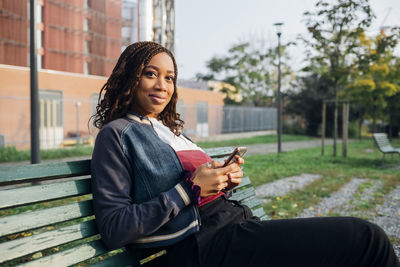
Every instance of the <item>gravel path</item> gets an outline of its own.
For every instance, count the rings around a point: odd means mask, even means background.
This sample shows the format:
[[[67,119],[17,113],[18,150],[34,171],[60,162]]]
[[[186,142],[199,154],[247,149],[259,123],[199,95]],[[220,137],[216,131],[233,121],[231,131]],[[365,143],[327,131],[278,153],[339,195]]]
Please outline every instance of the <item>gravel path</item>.
[[[286,195],[295,190],[301,189],[322,177],[321,175],[309,174],[301,174],[301,176],[295,176],[282,179],[275,181],[270,183],[264,184],[256,188],[256,193],[258,197],[262,198],[266,197],[270,197],[281,196]]]
[[[373,217],[371,221],[377,224],[384,229],[384,230],[389,236],[393,236],[400,240],[400,186],[399,186],[389,194],[386,197],[386,201],[381,205],[376,208],[376,212],[377,216]],[[397,255],[400,259],[400,244],[396,244],[395,249]]]
[[[355,198],[349,202],[340,207],[335,208],[331,211],[334,213],[338,213],[341,215],[345,216],[366,217],[371,217],[376,213],[372,212],[370,212],[360,211],[356,208],[369,203],[374,200],[374,194],[378,189],[382,188],[382,181],[378,180],[372,180],[370,181],[371,185],[362,192],[359,196],[355,196]],[[370,216],[367,215],[370,214]]]
[[[350,182],[345,185],[339,190],[333,194],[329,197],[324,199],[318,204],[308,209],[305,209],[299,217],[305,218],[306,217],[311,217],[322,216],[328,214],[332,210],[336,208],[345,204],[354,198],[354,194],[355,194],[360,184],[365,183],[367,179],[353,178]]]

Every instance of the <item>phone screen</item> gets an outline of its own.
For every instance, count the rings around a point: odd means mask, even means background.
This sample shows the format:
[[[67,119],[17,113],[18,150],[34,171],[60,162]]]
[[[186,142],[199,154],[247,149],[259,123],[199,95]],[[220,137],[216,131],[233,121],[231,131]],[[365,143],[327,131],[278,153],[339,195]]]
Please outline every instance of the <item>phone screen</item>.
[[[221,167],[224,167],[230,164],[235,155],[239,155],[241,157],[247,152],[247,148],[245,147],[236,147],[234,150],[226,160],[223,166]]]

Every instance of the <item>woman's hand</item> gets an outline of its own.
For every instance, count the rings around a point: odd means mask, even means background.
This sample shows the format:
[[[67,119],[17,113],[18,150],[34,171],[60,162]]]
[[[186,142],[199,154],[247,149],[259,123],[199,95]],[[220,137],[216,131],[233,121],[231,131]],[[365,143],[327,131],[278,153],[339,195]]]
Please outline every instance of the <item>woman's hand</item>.
[[[231,189],[240,184],[243,174],[241,170],[240,165],[244,163],[244,161],[240,156],[235,156],[236,162],[232,163],[226,167],[222,167],[223,163],[216,161],[212,161],[208,163],[200,165],[192,175],[192,180],[194,184],[201,187],[201,196],[204,197],[208,196],[215,195],[224,189]]]
[[[239,168],[240,170],[236,172],[234,172],[228,173],[228,179],[229,177],[228,183],[228,187],[227,185],[226,190],[230,190],[234,188],[239,185],[240,185],[241,181],[242,181],[243,173],[240,167]],[[236,162],[237,163],[232,163],[239,166],[243,164],[244,164],[244,159],[239,156],[235,156]]]

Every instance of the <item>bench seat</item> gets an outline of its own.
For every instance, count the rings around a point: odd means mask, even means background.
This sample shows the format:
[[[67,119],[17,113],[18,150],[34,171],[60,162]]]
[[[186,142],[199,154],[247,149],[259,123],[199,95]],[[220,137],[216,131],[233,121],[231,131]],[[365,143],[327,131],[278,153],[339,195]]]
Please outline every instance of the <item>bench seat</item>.
[[[157,255],[134,255],[121,249],[110,251],[105,247],[97,230],[92,205],[90,166],[90,160],[81,160],[79,161],[48,163],[9,167],[0,167],[0,266],[67,266],[78,264],[85,266],[115,266],[138,265],[141,260],[149,261]],[[267,219],[260,201],[255,195],[255,191],[248,177],[244,177],[240,186],[234,190],[232,198],[249,206],[255,215],[263,219]],[[224,147],[205,150],[212,158],[223,158],[231,153],[232,149]]]
[[[384,165],[385,154],[399,154],[400,157],[400,148],[393,148],[389,141],[388,137],[387,137],[386,133],[374,133],[373,136],[374,141],[378,148],[383,154],[382,161],[382,165]]]

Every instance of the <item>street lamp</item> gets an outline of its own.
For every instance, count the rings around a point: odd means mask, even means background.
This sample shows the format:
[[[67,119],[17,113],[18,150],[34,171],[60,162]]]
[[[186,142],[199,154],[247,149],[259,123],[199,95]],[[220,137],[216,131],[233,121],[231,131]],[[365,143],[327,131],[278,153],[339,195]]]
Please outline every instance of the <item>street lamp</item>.
[[[276,26],[278,39],[278,87],[277,104],[278,108],[277,117],[277,121],[278,125],[277,125],[278,145],[278,153],[282,152],[281,151],[281,145],[282,125],[282,118],[281,97],[281,70],[280,49],[281,51],[280,43],[280,39],[282,32],[281,30],[283,23],[281,22],[277,23],[273,25]]]

